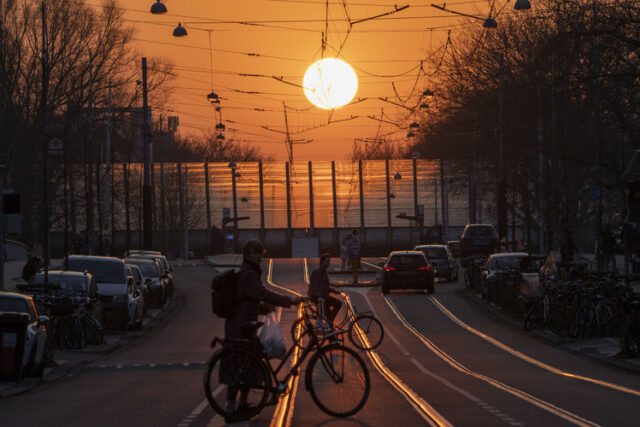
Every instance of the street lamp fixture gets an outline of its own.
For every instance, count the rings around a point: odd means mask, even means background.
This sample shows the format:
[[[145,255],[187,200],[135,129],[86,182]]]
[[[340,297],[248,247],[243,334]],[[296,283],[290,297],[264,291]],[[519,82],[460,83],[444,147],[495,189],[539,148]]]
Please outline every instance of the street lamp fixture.
[[[231,168],[236,168],[237,166],[235,162],[233,161],[232,161],[228,163],[228,167]]]
[[[224,135],[222,134],[218,134],[216,137],[216,139],[220,141],[224,141],[225,139]]]
[[[416,136],[416,134],[414,132],[410,131],[407,134],[407,138],[412,138]]]
[[[213,91],[207,95],[207,100],[208,100],[212,103],[213,103],[218,100],[219,100],[219,96],[214,92]]]
[[[150,10],[152,14],[162,14],[167,13],[167,9],[165,5],[159,0],[157,0],[157,2],[152,5]]]
[[[421,109],[428,109],[429,107],[427,103],[421,103],[419,107]]]
[[[417,151],[416,151],[412,153],[412,158],[417,159],[421,157],[421,153]]]
[[[531,4],[529,0],[516,0],[514,7],[515,10],[527,10],[531,9]]]
[[[424,89],[422,96],[426,98],[428,100],[432,99],[434,95],[434,93],[432,90],[428,89],[426,89],[425,91]],[[421,104],[421,109],[422,107],[422,105]],[[423,105],[427,105],[425,104],[423,104]]]
[[[497,28],[497,23],[495,19],[491,17],[488,17],[485,21],[484,19],[483,26],[484,28],[493,29]]]
[[[242,196],[244,197],[241,197],[241,202],[248,202],[248,198],[246,196]]]
[[[215,129],[220,131],[224,131],[226,128],[226,126],[222,123],[218,123],[217,125],[216,123]]]
[[[394,180],[400,180],[402,179],[402,175],[397,171],[394,176]]]
[[[412,122],[409,127],[412,129],[417,129],[421,126],[416,122]]]
[[[187,36],[187,31],[185,28],[181,26],[181,23],[178,23],[178,26],[174,29],[173,34],[174,37],[180,37]]]

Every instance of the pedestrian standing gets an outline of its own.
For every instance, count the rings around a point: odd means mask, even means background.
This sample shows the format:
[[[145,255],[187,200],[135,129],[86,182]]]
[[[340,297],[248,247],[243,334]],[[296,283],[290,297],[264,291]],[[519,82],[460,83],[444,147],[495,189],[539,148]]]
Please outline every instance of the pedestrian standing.
[[[29,282],[33,275],[39,272],[43,268],[43,264],[41,256],[41,246],[39,242],[35,242],[32,249],[31,253],[24,266],[22,272],[21,277],[25,282]]]
[[[358,230],[354,229],[350,237],[349,250],[348,249],[353,275],[353,285],[358,285],[358,273],[360,262],[361,243],[358,234]]]
[[[617,272],[616,257],[615,255],[616,251],[616,242],[612,232],[610,224],[606,223],[601,234],[600,239],[600,252],[602,257],[603,263],[603,270]],[[611,270],[608,269],[611,264]]]
[[[348,250],[349,250],[349,235],[342,240],[340,247],[341,268],[341,272],[345,272],[345,265],[349,265],[350,263],[349,254]]]
[[[339,299],[330,296],[331,293],[336,294],[340,293],[329,286],[329,280],[327,271],[331,261],[331,256],[327,253],[323,253],[320,258],[319,267],[312,272],[308,289],[308,295],[311,301],[317,304],[323,299],[324,313],[325,317],[330,326],[333,326],[333,322],[337,315],[342,305]]]

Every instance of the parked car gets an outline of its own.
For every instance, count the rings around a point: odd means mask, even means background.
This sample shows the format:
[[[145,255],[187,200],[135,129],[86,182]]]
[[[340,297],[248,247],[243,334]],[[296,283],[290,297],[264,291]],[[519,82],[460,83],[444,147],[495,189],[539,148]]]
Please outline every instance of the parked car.
[[[461,250],[460,241],[456,240],[452,241],[447,241],[447,246],[451,252],[454,257],[459,258],[461,255]]]
[[[167,284],[166,279],[163,275],[160,263],[156,258],[144,258],[135,256],[126,259],[126,263],[135,265],[139,268],[143,278],[143,283],[149,288],[149,303],[159,306],[163,306],[166,302],[167,298]]]
[[[117,328],[125,330],[129,327],[141,324],[141,319],[144,300],[141,292],[137,290],[134,278],[130,276],[123,259],[112,257],[77,255],[71,255],[66,262],[66,268],[72,271],[89,272],[95,277],[105,323],[115,323]]]
[[[460,238],[461,257],[465,257],[477,254],[490,254],[496,252],[499,246],[498,235],[493,224],[467,224]]]
[[[142,293],[145,304],[144,305],[144,314],[146,314],[146,309],[151,303],[151,296],[150,291],[148,286],[148,282],[145,282],[142,274],[139,267],[136,265],[127,263],[126,265],[128,269],[130,274],[135,280],[137,289]]]
[[[457,281],[459,280],[458,266],[457,262],[446,245],[419,245],[414,248],[414,251],[420,251],[424,253],[430,265],[434,270],[435,277],[444,277],[448,282]]]
[[[395,251],[390,253],[383,268],[381,282],[382,293],[387,294],[393,289],[420,289],[425,290],[429,293],[433,293],[435,289],[434,284],[434,276],[433,271],[427,259],[422,251]]]
[[[159,252],[155,251],[148,251],[138,250],[136,251],[128,251],[129,255],[127,257],[132,257],[150,259],[155,259],[159,261],[159,266],[161,271],[161,276],[164,276],[166,283],[166,288],[167,296],[171,296],[173,292],[174,283],[172,274],[173,268],[169,264],[165,256]]]
[[[508,253],[502,253],[492,254],[487,260],[485,267],[483,267],[481,272],[480,287],[482,297],[486,299],[493,299],[499,286],[499,281],[504,273],[509,273],[515,271],[519,271],[521,260],[529,256],[526,252],[510,252]]]
[[[35,273],[29,282],[26,286],[21,286],[20,290],[31,295],[38,293],[51,293],[59,295],[67,294],[71,294],[79,296],[84,296],[88,298],[97,298],[98,293],[96,282],[92,274],[85,272],[54,270],[49,270],[47,283],[54,286],[47,288],[44,287],[44,272]]]
[[[46,325],[49,320],[47,316],[39,316],[35,306],[33,300],[30,296],[16,293],[0,291],[0,322],[14,322],[26,324],[26,331],[21,369],[24,372],[28,375],[39,377],[43,376],[44,364],[44,357],[47,334]],[[10,334],[5,334],[2,341],[9,344],[11,340]],[[2,352],[7,352],[6,347]]]

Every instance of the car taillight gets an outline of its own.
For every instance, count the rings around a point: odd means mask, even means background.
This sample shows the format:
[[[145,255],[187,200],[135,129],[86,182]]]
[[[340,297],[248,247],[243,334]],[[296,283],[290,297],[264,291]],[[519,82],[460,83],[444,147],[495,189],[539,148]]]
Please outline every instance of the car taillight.
[[[387,266],[386,268],[385,266],[385,271],[395,271],[396,269],[396,268],[391,266]]]
[[[428,266],[421,266],[423,267],[419,267],[419,270],[426,271],[430,271],[430,267]]]

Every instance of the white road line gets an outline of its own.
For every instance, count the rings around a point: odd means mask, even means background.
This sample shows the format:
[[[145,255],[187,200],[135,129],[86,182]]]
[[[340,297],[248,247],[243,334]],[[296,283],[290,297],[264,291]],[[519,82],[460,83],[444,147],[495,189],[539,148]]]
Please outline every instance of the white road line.
[[[150,364],[149,365],[150,368],[155,368],[156,366],[156,364],[154,363],[152,363]]]
[[[384,297],[385,302],[407,329],[413,333],[426,347],[442,360],[458,371],[485,382],[496,388],[530,403],[571,423],[582,426],[596,426],[597,424],[552,404],[540,398],[534,396],[521,390],[484,375],[471,370],[462,364],[438,347],[419,332],[408,322],[393,303],[388,297]]]
[[[116,369],[120,369],[124,366],[122,364],[118,364],[116,367]]]
[[[443,305],[438,299],[433,296],[428,296],[431,302],[452,321],[468,331],[501,349],[520,359],[530,363],[552,373],[563,376],[592,383],[618,391],[638,396],[640,396],[640,391],[608,382],[575,374],[559,369],[526,355],[487,335],[473,328],[462,321]]]
[[[184,367],[188,367],[189,366],[189,362],[185,362],[181,365]]]
[[[428,370],[419,362],[415,358],[410,358],[411,362],[422,372],[428,375],[437,380],[449,388],[459,393],[471,401],[477,404],[486,410],[493,413],[498,417],[508,419],[512,421],[516,420],[498,410],[495,409],[474,395],[468,392],[453,384],[444,378]]]
[[[405,356],[410,356],[410,354],[404,347],[391,331],[385,328],[385,336],[389,337],[392,340]],[[378,319],[381,319],[378,315],[367,294],[368,288],[357,293],[363,296],[368,304],[372,311],[374,316]]]

